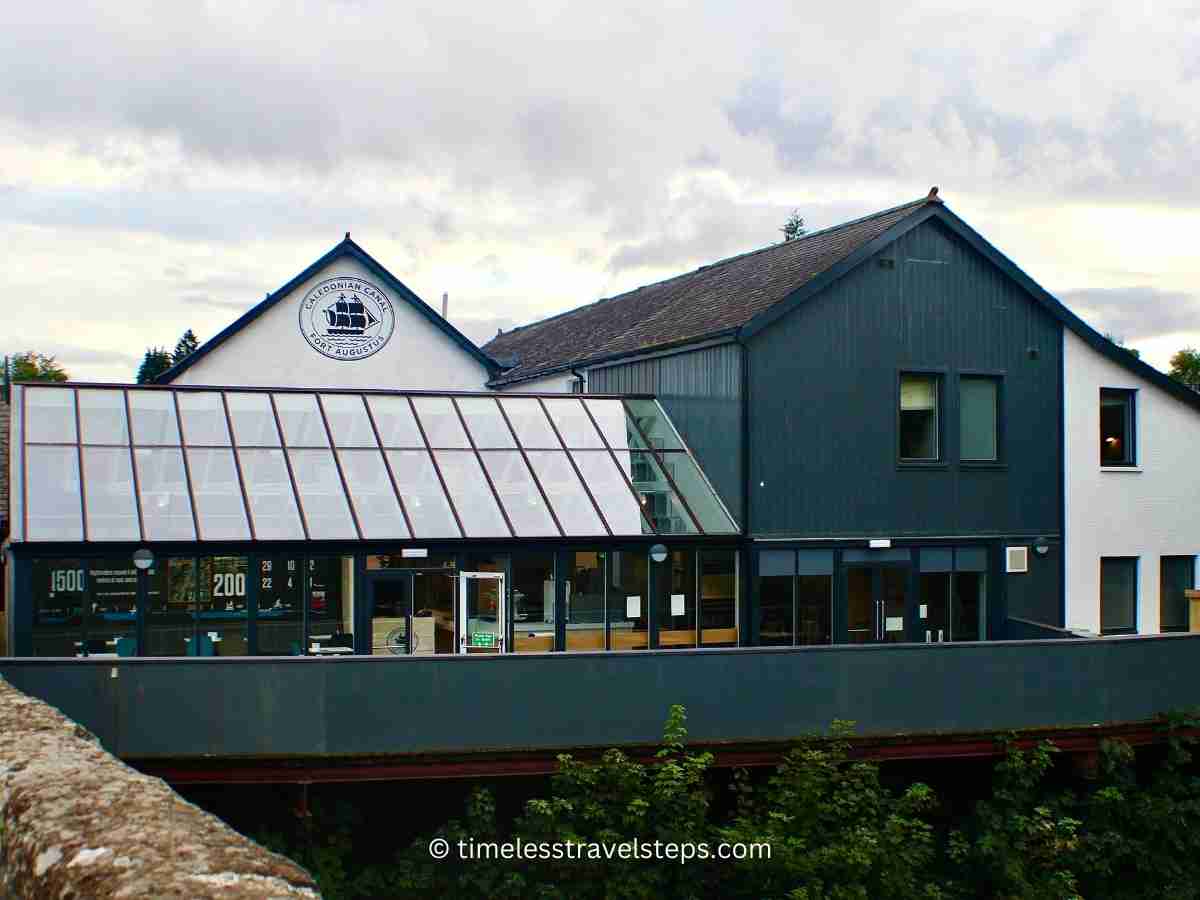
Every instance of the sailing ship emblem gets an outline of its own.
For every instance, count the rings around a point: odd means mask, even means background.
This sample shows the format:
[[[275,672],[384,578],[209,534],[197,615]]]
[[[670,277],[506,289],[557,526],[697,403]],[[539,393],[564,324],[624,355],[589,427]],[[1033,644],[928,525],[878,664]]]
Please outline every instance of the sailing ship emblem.
[[[357,294],[353,294],[349,300],[343,292],[335,302],[323,309],[328,327],[326,332],[330,335],[362,335],[368,327],[378,324],[379,320],[366,308]]]
[[[307,292],[300,304],[299,321],[302,334],[313,349],[329,358],[341,360],[359,360],[377,353],[390,339],[395,325],[394,307],[390,299],[379,287],[361,278],[345,276],[326,279]]]

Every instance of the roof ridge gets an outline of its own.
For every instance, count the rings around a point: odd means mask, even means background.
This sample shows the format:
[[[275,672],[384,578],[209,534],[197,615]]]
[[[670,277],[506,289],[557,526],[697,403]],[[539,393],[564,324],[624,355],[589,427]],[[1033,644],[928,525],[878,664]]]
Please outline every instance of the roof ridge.
[[[543,325],[575,313],[628,296],[642,290],[667,284],[673,281],[764,252],[789,246],[867,222],[873,219],[885,216],[906,208],[918,206],[928,202],[937,202],[927,196],[806,234],[790,241],[777,242],[710,262],[691,270],[638,286],[618,294],[601,298],[544,318],[511,328],[491,340],[538,326]]]

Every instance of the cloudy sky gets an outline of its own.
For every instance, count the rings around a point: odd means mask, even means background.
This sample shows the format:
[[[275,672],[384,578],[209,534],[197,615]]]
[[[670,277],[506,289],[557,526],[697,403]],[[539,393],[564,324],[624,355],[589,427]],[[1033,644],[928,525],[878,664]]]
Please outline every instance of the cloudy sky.
[[[814,229],[917,198],[935,183],[951,207],[1093,325],[1116,334],[1161,368],[1182,345],[1200,345],[1200,5],[1037,3],[818,3],[819,18],[795,2],[646,2],[486,4],[473,2],[187,3],[45,1],[5,4],[0,14],[0,351],[52,351],[76,378],[129,380],[148,344],[172,345],[185,327],[205,339],[328,250],[347,232],[431,304],[449,291],[452,320],[478,340],[505,328],[771,242],[793,206]]]

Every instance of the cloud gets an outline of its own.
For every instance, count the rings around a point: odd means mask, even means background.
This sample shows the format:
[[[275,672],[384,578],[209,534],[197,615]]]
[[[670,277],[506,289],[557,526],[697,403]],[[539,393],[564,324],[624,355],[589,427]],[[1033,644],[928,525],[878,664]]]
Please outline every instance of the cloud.
[[[1200,181],[1185,177],[1200,156],[1200,120],[1195,120],[1200,15],[1169,4],[1098,9],[1071,4],[846,4],[814,10],[787,0],[762,0],[751,16],[735,4],[657,5],[625,0],[592,6],[533,0],[519,11],[462,0],[399,5],[381,0],[164,5],[142,0],[51,2],[7,8],[0,44],[0,231],[7,251],[0,291],[54,308],[55,324],[33,331],[11,306],[0,312],[0,332],[46,345],[74,322],[102,349],[154,345],[190,326],[212,332],[309,264],[348,231],[420,295],[436,303],[448,290],[454,314],[484,323],[535,318],[772,242],[792,207],[815,229],[917,197],[937,182],[955,209],[1034,268],[1054,265],[1057,283],[1095,285],[1101,262],[1080,251],[1088,235],[1037,230],[1048,211],[1068,206],[1200,210]],[[1155,272],[1154,284],[1167,293],[1194,278],[1192,257],[1164,260],[1129,248],[1113,270]]]
[[[1118,288],[1094,288],[1063,291],[1059,296],[1062,301],[1099,331],[1126,341],[1144,340],[1180,333],[1200,331],[1200,295],[1145,286]]]

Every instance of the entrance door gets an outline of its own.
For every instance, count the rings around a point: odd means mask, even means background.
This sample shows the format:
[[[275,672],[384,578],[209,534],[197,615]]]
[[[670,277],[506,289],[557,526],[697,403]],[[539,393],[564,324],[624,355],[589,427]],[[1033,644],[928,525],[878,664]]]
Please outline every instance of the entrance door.
[[[852,567],[846,568],[848,627],[848,641],[854,643],[903,642],[906,638],[905,621],[909,572],[906,566]]]
[[[413,652],[411,628],[412,620],[412,578],[406,575],[374,576],[367,579],[370,596],[370,654],[375,655],[408,655]]]
[[[491,572],[462,572],[460,578],[459,619],[461,623],[460,654],[498,654],[504,652],[504,638],[506,633],[504,574]]]

